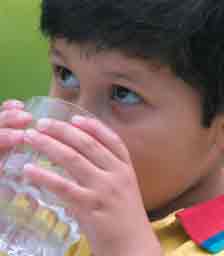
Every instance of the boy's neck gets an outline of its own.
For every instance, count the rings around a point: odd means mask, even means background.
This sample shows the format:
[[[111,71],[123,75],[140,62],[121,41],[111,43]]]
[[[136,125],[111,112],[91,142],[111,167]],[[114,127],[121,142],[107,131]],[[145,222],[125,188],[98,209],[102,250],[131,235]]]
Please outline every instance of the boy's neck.
[[[149,217],[151,221],[157,220],[162,218],[175,211],[180,209],[189,207],[197,203],[205,201],[213,198],[219,195],[224,193],[224,169],[220,169],[220,170],[212,172],[212,173],[204,178],[196,185],[189,190],[187,191],[175,200],[170,203],[166,206],[158,210],[153,211],[148,214]]]

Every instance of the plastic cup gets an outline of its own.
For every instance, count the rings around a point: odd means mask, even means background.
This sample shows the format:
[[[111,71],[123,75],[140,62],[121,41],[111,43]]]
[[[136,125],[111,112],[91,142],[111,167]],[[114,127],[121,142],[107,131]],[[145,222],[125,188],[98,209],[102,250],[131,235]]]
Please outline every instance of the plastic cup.
[[[47,157],[32,149],[31,146],[24,145],[15,147],[6,157],[3,164],[3,173],[0,180],[0,188],[3,188],[4,193],[10,192],[9,196],[0,198],[0,223],[4,218],[4,234],[0,235],[0,251],[9,254],[18,255],[39,255],[48,254],[57,255],[65,253],[71,244],[79,240],[80,234],[78,225],[74,217],[67,215],[66,209],[67,205],[59,198],[54,194],[50,192],[45,188],[35,186],[25,179],[23,174],[24,165],[28,163],[34,163],[46,169],[51,172],[55,172],[59,175],[66,177],[65,173],[62,167],[50,162]],[[79,115],[93,117],[89,112],[76,105],[57,98],[53,98],[46,96],[33,97],[25,103],[25,110],[33,115],[33,121],[28,128],[35,128],[36,123],[39,119],[46,118],[54,119],[66,122],[69,122],[74,115]]]

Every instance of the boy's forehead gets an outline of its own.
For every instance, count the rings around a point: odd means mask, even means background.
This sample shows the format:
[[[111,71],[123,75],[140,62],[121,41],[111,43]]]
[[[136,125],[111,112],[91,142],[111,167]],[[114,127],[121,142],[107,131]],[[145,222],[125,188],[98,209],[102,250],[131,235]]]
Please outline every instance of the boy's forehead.
[[[97,51],[94,45],[88,44],[80,44],[73,42],[69,43],[64,39],[55,39],[50,42],[50,48],[49,50],[50,56],[54,56],[59,58],[65,62],[78,62],[78,60],[83,60],[85,64],[85,62],[90,62],[97,65],[100,65],[102,72],[106,73],[109,75],[116,75],[122,79],[122,75],[121,71],[126,71],[130,76],[139,80],[141,76],[142,72],[153,73],[163,70],[168,71],[168,67],[164,67],[157,61],[152,61],[134,57],[127,56],[123,53],[120,50],[116,49]]]

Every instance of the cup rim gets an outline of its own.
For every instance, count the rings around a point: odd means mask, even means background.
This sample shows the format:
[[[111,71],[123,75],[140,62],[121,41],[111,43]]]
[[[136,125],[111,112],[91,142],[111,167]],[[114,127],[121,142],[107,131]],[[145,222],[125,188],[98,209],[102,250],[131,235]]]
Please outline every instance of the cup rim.
[[[84,114],[91,118],[92,116],[92,118],[96,118],[96,116],[87,110],[83,108],[79,105],[65,100],[58,97],[48,96],[44,96],[36,95],[38,96],[33,96],[27,100],[25,101],[25,105],[30,104],[32,105],[32,101],[35,100],[41,99],[52,100],[56,102],[58,102],[75,109],[76,108],[77,110],[77,108]]]

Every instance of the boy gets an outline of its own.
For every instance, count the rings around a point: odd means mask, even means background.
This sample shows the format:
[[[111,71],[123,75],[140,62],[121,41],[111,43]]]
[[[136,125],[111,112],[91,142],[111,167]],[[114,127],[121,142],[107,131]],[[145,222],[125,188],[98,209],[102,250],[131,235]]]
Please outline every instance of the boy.
[[[224,95],[223,83],[224,55],[224,41],[221,36],[224,19],[224,1],[190,0],[138,0],[115,0],[111,1],[95,0],[42,0],[41,30],[50,38],[50,59],[53,69],[53,76],[50,95],[62,98],[80,105],[97,116],[100,121],[87,118],[76,117],[68,124],[51,120],[42,120],[37,124],[37,129],[24,132],[11,128],[24,128],[33,118],[22,110],[22,103],[11,101],[4,103],[0,122],[2,129],[0,138],[2,153],[13,145],[24,141],[45,154],[53,161],[63,166],[71,178],[69,182],[60,177],[48,173],[37,166],[29,165],[25,167],[27,175],[36,183],[44,185],[70,203],[73,211],[80,224],[81,229],[89,242],[92,253],[97,256],[124,255],[210,255],[206,251],[200,250],[185,234],[174,215],[153,224],[152,220],[158,220],[175,211],[214,197],[223,193],[223,179],[224,119],[223,113]],[[82,239],[79,245],[71,249],[70,254],[83,256],[91,254],[85,250],[86,242]]]

